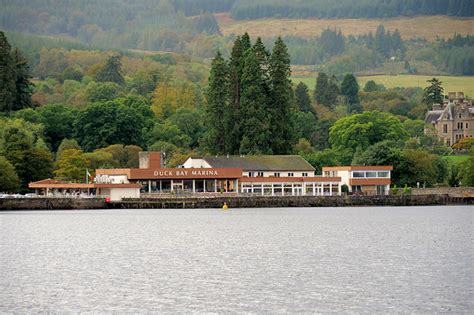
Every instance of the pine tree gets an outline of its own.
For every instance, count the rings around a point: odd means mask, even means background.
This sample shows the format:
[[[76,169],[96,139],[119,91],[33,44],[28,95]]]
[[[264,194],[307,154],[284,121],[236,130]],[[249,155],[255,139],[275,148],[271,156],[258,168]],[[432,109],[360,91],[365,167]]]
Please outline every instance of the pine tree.
[[[229,111],[228,105],[229,99],[229,84],[228,65],[222,57],[220,52],[218,52],[212,63],[209,80],[209,87],[206,94],[207,100],[207,106],[206,108],[208,120],[208,134],[206,138],[207,146],[212,153],[228,153],[227,146],[229,142],[228,138],[232,135],[228,131],[229,126],[226,122],[226,115]]]
[[[328,88],[328,78],[327,74],[323,72],[319,72],[317,77],[316,80],[316,84],[314,93],[314,97],[318,104],[322,104],[328,106],[330,106],[326,100],[326,92]]]
[[[426,81],[431,84],[430,85],[424,89],[423,100],[423,102],[429,106],[430,106],[434,104],[442,104],[443,100],[443,98],[444,90],[442,86],[442,82],[440,81],[436,78],[431,78],[433,79]]]
[[[333,75],[330,79],[325,72],[320,72],[316,80],[316,85],[314,95],[316,101],[320,104],[330,107],[334,106],[336,103],[337,97],[339,94],[339,90],[337,78]]]
[[[4,112],[12,110],[15,99],[16,92],[15,79],[16,81],[14,66],[10,51],[11,51],[11,47],[7,40],[4,33],[0,30],[0,111]]]
[[[326,101],[330,106],[334,106],[336,104],[338,95],[340,94],[339,84],[337,79],[335,75],[334,75],[329,79],[328,84],[328,86],[326,94]]]
[[[347,100],[348,106],[348,113],[358,113],[362,112],[362,108],[360,102],[358,94],[359,90],[359,86],[357,80],[353,74],[346,74],[341,85],[341,94],[345,96]]]
[[[242,87],[240,118],[240,126],[242,134],[239,151],[242,154],[257,154],[261,153],[266,154],[271,153],[270,144],[270,140],[271,134],[268,108],[261,105],[267,103],[267,97],[265,89],[265,85],[264,75],[260,67],[259,61],[253,50],[247,50],[243,60]]]
[[[244,52],[252,47],[250,37],[248,33],[246,31],[243,36],[242,34],[241,40],[242,48]]]
[[[272,126],[272,150],[274,154],[286,154],[290,152],[292,148],[292,136],[291,132],[292,128],[290,116],[290,98],[292,91],[290,77],[291,73],[290,62],[290,57],[287,48],[282,39],[279,36],[274,45],[270,59],[269,71],[271,80],[272,96],[271,118]]]
[[[268,74],[269,62],[270,54],[262,42],[260,37],[258,37],[253,47],[252,48],[259,62],[261,68],[265,76]]]
[[[229,66],[229,93],[230,97],[229,104],[229,111],[226,115],[226,120],[227,128],[230,134],[227,140],[226,146],[231,154],[238,152],[240,146],[241,132],[239,123],[240,117],[240,101],[242,90],[242,84],[243,56],[245,52],[241,38],[237,37],[232,48]]]
[[[13,105],[13,110],[20,110],[20,109],[32,107],[32,102],[31,98],[32,92],[32,84],[30,81],[30,77],[31,79],[28,63],[26,59],[22,55],[18,49],[13,50],[12,59],[15,72],[15,99]]]
[[[314,114],[316,114],[315,110],[314,109],[311,104],[311,100],[309,94],[309,90],[307,86],[307,85],[302,82],[301,82],[296,86],[295,93],[295,100],[299,111],[304,112],[310,112]]]
[[[121,55],[115,55],[110,57],[109,57],[104,66],[96,75],[96,80],[100,82],[113,82],[118,84],[123,85],[125,82],[124,78],[121,72]]]

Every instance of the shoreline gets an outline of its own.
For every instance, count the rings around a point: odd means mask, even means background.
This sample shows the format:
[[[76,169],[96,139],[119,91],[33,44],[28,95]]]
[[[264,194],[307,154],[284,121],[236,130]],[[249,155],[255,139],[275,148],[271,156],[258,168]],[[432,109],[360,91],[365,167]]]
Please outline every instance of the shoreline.
[[[426,195],[369,196],[277,196],[236,196],[232,197],[222,196],[210,198],[194,197],[179,198],[175,197],[157,198],[125,199],[121,201],[112,201],[107,203],[103,198],[76,199],[72,198],[31,198],[27,199],[11,198],[0,199],[0,212],[13,211],[52,210],[96,210],[119,209],[189,209],[222,208],[224,202],[231,208],[272,208],[295,207],[346,207],[369,206],[419,206],[442,205],[474,205],[474,197],[455,197],[444,194],[428,194]]]

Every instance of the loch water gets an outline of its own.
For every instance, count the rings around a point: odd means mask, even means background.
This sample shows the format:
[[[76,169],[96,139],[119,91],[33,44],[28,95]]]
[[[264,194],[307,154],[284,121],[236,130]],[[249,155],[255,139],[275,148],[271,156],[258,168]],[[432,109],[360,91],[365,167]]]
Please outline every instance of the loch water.
[[[335,312],[380,313],[474,313],[473,242],[473,208],[465,206],[434,207],[285,208],[258,209],[116,210],[6,212],[0,213],[0,313],[75,313],[82,312],[105,313],[306,313]]]

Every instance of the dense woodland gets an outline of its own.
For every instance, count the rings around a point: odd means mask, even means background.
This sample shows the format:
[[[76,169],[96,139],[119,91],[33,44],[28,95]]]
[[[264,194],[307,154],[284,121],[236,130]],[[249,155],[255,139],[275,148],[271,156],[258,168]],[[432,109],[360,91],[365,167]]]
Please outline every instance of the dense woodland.
[[[465,5],[470,1],[458,0],[443,1],[435,0],[372,0],[362,1],[346,0],[342,1],[310,0],[290,1],[196,0],[107,0],[96,2],[65,0],[14,1],[0,0],[0,29],[6,30],[13,45],[20,48],[29,59],[33,67],[39,62],[38,47],[52,48],[57,47],[90,50],[124,50],[161,51],[183,53],[197,57],[211,59],[219,49],[224,57],[229,57],[236,35],[222,37],[213,12],[231,12],[235,18],[258,18],[255,14],[278,17],[306,17],[311,16],[337,18],[349,17],[354,18],[404,16],[442,14],[456,16],[473,16],[473,6]],[[340,76],[345,72],[360,73],[404,73],[474,75],[474,50],[472,36],[453,35],[453,39],[440,39],[434,42],[429,42],[423,39],[402,40],[399,31],[387,31],[381,24],[378,29],[361,36],[346,36],[336,29],[328,29],[319,36],[311,38],[289,37],[283,38],[292,57],[292,64],[315,66],[316,70]],[[277,38],[263,38],[263,43],[270,49]]]
[[[456,164],[448,157],[455,150],[467,154],[473,143],[464,140],[450,148],[424,133],[424,116],[431,104],[443,97],[442,83],[433,78],[428,89],[412,88],[388,89],[371,81],[359,87],[356,74],[368,72],[473,75],[474,71],[474,36],[455,35],[432,42],[423,39],[403,40],[399,32],[386,30],[382,23],[374,32],[355,37],[346,36],[336,29],[326,29],[320,36],[306,39],[296,37],[251,39],[246,33],[223,37],[212,13],[231,12],[235,18],[251,18],[256,11],[266,17],[380,17],[442,13],[455,16],[472,16],[464,1],[410,1],[327,1],[163,0],[107,0],[96,2],[65,0],[15,1],[0,0],[0,29],[0,73],[0,191],[26,191],[28,182],[53,177],[63,180],[85,181],[85,169],[137,166],[137,152],[141,150],[159,150],[165,152],[167,166],[176,166],[188,156],[195,154],[302,154],[320,173],[322,165],[347,165],[354,164],[395,165],[395,185],[473,185],[474,156]],[[316,70],[316,85],[290,84],[291,65],[309,65]]]
[[[465,17],[474,15],[474,9],[470,0],[340,0],[336,1],[330,0],[297,0],[293,1],[277,0],[261,0],[257,1],[249,0],[236,0],[231,10],[232,16],[237,19],[251,19],[267,17],[275,17],[306,18],[310,17],[327,18],[386,18],[400,16],[431,15],[444,15],[461,16]]]
[[[11,47],[6,37],[0,32],[1,71],[0,160],[0,191],[25,191],[29,182],[49,177],[65,180],[85,181],[85,169],[137,166],[137,152],[141,150],[159,150],[166,153],[167,166],[176,166],[189,156],[195,154],[302,154],[320,173],[322,165],[343,165],[354,164],[395,165],[394,181],[399,187],[414,186],[419,182],[429,186],[437,184],[454,185],[473,185],[473,155],[461,163],[453,163],[445,158],[454,150],[444,146],[433,137],[425,136],[423,117],[430,104],[442,94],[442,83],[434,80],[431,89],[388,89],[371,81],[361,88],[355,76],[349,73],[340,78],[322,72],[318,74],[316,87],[309,87],[301,83],[293,87],[290,82],[290,56],[283,40],[278,39],[270,51],[259,38],[254,41],[246,34],[235,39],[231,55],[228,59],[217,53],[209,70],[206,66],[184,56],[165,54],[148,55],[134,54],[125,55],[110,51],[86,51],[62,48],[43,48],[40,52],[40,62],[32,69],[20,50]],[[467,152],[473,143],[457,143],[455,149]],[[38,78],[32,81],[31,72]]]

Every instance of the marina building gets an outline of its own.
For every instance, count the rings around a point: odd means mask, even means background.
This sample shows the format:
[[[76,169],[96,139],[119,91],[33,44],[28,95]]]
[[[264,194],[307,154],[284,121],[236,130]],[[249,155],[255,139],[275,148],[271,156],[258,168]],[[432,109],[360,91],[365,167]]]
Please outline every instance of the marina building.
[[[340,184],[348,186],[349,193],[369,195],[388,195],[390,190],[392,166],[341,166],[339,167],[323,167],[322,169],[324,177],[338,177],[341,179]]]
[[[350,185],[351,192],[373,194],[385,194],[389,191],[391,167],[355,167],[323,168],[323,176],[315,176],[315,169],[299,155],[224,156],[189,157],[183,164],[176,168],[164,167],[161,152],[139,152],[139,168],[109,169],[97,169],[92,183],[87,184],[65,183],[49,179],[29,184],[31,188],[40,190],[45,194],[69,193],[94,194],[98,196],[106,196],[113,200],[144,197],[151,198],[170,195],[181,196],[198,194],[203,196],[221,194],[230,195],[283,196],[329,196],[342,194],[342,184]]]

